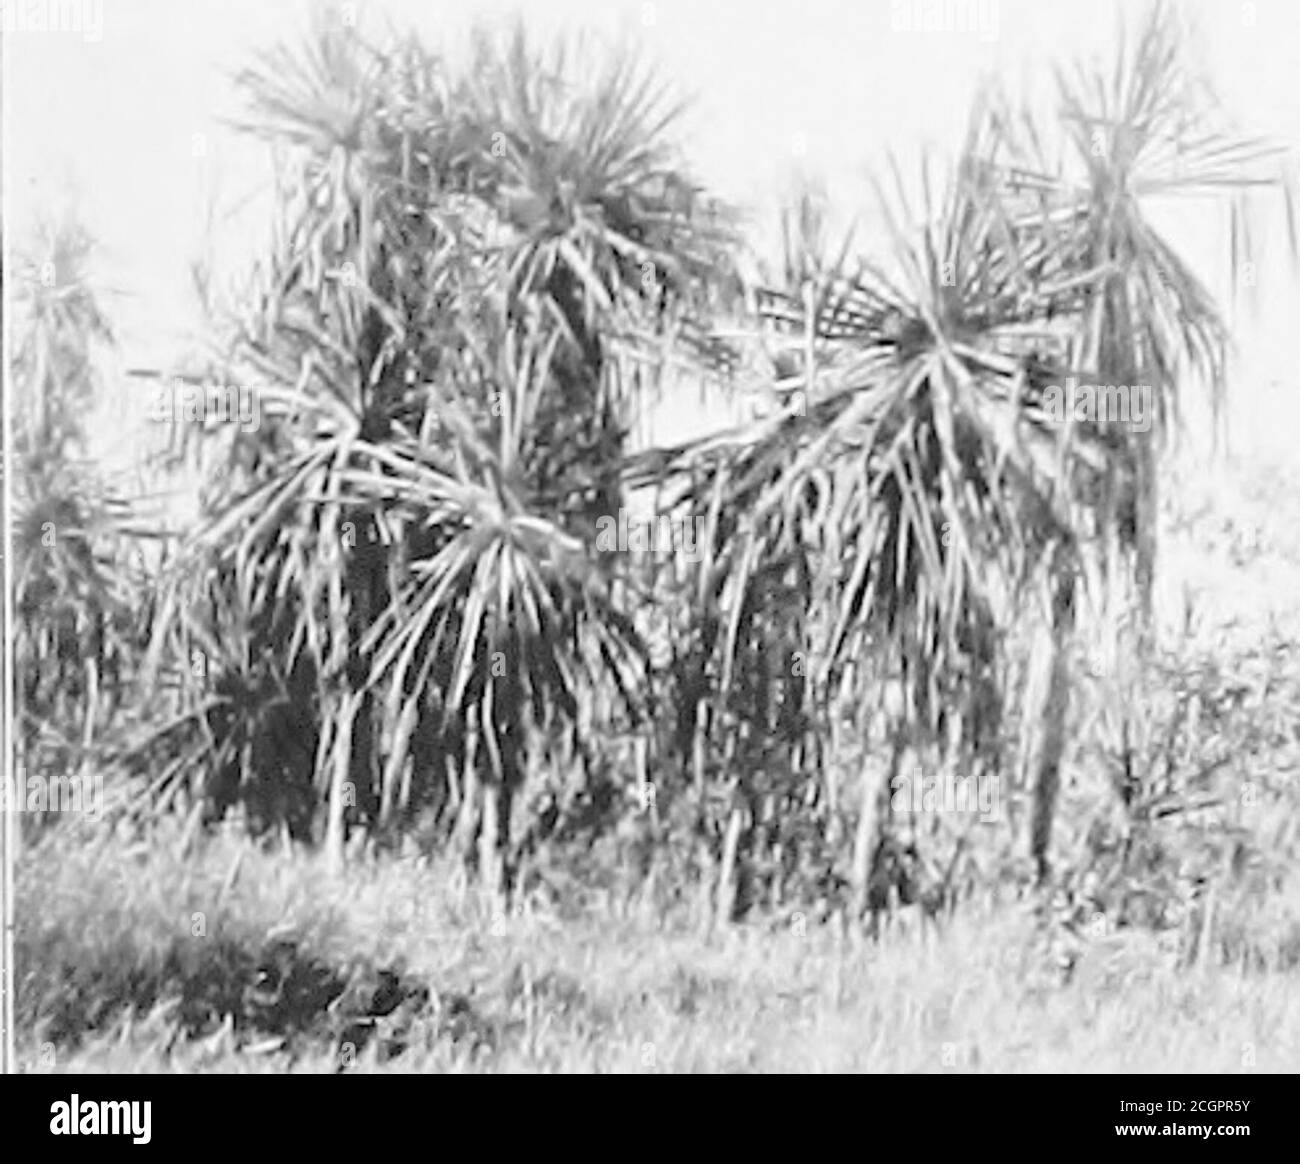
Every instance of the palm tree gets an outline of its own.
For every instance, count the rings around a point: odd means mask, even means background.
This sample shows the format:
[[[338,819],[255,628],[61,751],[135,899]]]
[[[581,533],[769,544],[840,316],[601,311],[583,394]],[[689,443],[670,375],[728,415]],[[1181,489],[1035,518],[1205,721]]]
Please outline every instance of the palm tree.
[[[668,471],[681,474],[688,503],[707,523],[709,556],[700,569],[705,655],[713,659],[721,699],[780,641],[785,682],[765,700],[802,705],[808,722],[835,736],[845,712],[859,745],[868,737],[882,681],[899,676],[904,698],[883,723],[892,782],[906,748],[927,739],[955,743],[974,755],[997,744],[1002,702],[993,676],[1006,608],[1045,559],[1058,571],[1079,553],[1078,531],[1059,483],[1062,449],[1046,413],[1026,398],[1025,334],[1067,295],[1047,255],[1020,254],[1006,234],[999,206],[969,167],[961,167],[939,206],[925,205],[921,237],[911,235],[895,199],[877,189],[891,244],[889,265],[854,256],[851,239],[827,256],[812,208],[806,201],[788,219],[785,285],[759,290],[760,311],[777,333],[767,380],[787,402],[781,414],[733,437],[694,445]],[[887,787],[864,774],[851,869],[859,906],[865,906]],[[970,156],[989,127],[989,112],[981,107],[973,121]],[[1067,469],[1096,452],[1087,441],[1065,452]],[[797,650],[814,663],[805,676],[789,662]]]
[[[1145,386],[1152,394],[1151,426],[1103,421],[1092,429],[1106,439],[1109,452],[1095,515],[1105,571],[1114,589],[1121,557],[1127,562],[1136,586],[1141,644],[1148,639],[1156,556],[1159,458],[1182,421],[1181,403],[1191,383],[1208,389],[1216,422],[1224,400],[1229,332],[1217,302],[1149,218],[1152,203],[1171,198],[1226,202],[1231,212],[1231,274],[1235,286],[1250,260],[1250,210],[1245,195],[1267,188],[1284,194],[1295,256],[1291,185],[1282,164],[1284,151],[1273,143],[1232,131],[1207,84],[1188,69],[1184,30],[1170,6],[1156,2],[1139,24],[1131,52],[1123,35],[1111,73],[1083,68],[1056,71],[1065,153],[1054,165],[1047,161],[1046,135],[1025,117],[1021,133],[1007,133],[1008,163],[988,167],[1021,248],[1050,255],[1057,267],[1097,272],[1063,314],[1069,321],[1066,355],[1047,368],[1059,385],[1072,376],[1083,384]],[[1049,681],[1043,685],[1032,848],[1044,874],[1069,702],[1064,653],[1075,623],[1076,579],[1065,573],[1058,582],[1051,623]]]
[[[480,36],[471,68],[457,75],[412,39],[383,52],[347,34],[322,28],[301,52],[277,50],[240,78],[253,107],[248,128],[290,148],[276,248],[266,262],[256,309],[235,330],[220,360],[257,390],[264,422],[256,433],[224,432],[228,460],[209,482],[206,521],[191,539],[156,640],[158,653],[181,630],[214,643],[228,716],[236,692],[277,691],[281,704],[308,709],[307,762],[328,807],[325,835],[332,855],[341,856],[346,813],[380,824],[424,795],[467,843],[477,831],[485,874],[494,880],[531,739],[541,724],[587,735],[598,694],[636,716],[644,647],[615,597],[611,564],[593,551],[596,520],[621,506],[620,464],[631,412],[655,386],[662,347],[718,286],[732,236],[725,216],[690,183],[664,134],[672,121],[650,76],[630,58],[616,58],[585,79],[562,48],[539,54],[518,30],[503,44]],[[225,761],[250,776],[251,750],[230,739]]]
[[[1226,330],[1211,297],[1142,214],[1152,194],[1227,194],[1275,179],[1276,153],[1261,142],[1204,130],[1199,88],[1185,75],[1172,16],[1158,5],[1146,20],[1132,56],[1122,46],[1113,78],[1061,75],[1062,114],[1076,167],[1043,165],[1045,134],[990,89],[977,104],[959,166],[935,206],[929,172],[922,173],[923,204],[914,214],[900,175],[876,192],[890,247],[886,260],[858,258],[851,238],[829,249],[814,205],[806,200],[787,216],[785,261],[755,296],[772,337],[755,386],[786,402],[781,414],[724,437],[694,443],[654,462],[679,487],[667,504],[686,503],[706,525],[709,554],[695,580],[700,626],[693,671],[714,681],[721,709],[738,698],[745,716],[769,729],[776,708],[797,705],[824,736],[836,737],[842,708],[875,708],[870,686],[895,673],[903,680],[903,702],[883,718],[891,782],[904,747],[928,738],[958,749],[997,741],[1004,693],[997,677],[1002,640],[1035,592],[1047,631],[1035,651],[1024,717],[1039,724],[1020,760],[1033,794],[1028,846],[1040,879],[1045,879],[1069,694],[1066,649],[1074,629],[1080,584],[1114,578],[1118,553],[1130,553],[1142,606],[1148,605],[1154,557],[1157,452],[1176,417],[1179,375],[1199,374],[1221,393]],[[1086,384],[1155,384],[1157,409],[1152,435],[1103,423],[1058,423],[1049,391],[1073,375]],[[877,856],[884,786],[871,776],[862,783],[851,875],[861,906]],[[797,652],[818,663],[807,675],[790,663]],[[779,677],[754,689],[754,675]]]
[[[13,517],[16,712],[20,761],[75,770],[85,764],[104,712],[103,702],[128,675],[133,654],[133,600],[121,558],[133,511],[123,496],[86,460],[86,422],[98,383],[97,351],[113,343],[112,331],[89,282],[87,267],[93,244],[76,221],[41,224],[30,253],[22,257],[15,281],[17,325],[14,354]]]

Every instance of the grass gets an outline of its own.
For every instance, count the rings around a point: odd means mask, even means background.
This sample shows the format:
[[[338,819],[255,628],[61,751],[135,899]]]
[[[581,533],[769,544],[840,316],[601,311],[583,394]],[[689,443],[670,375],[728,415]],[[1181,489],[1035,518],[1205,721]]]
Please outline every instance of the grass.
[[[706,933],[690,918],[653,917],[637,910],[600,909],[563,923],[537,907],[504,918],[450,874],[412,860],[363,862],[335,881],[316,855],[269,853],[227,832],[182,861],[164,834],[146,852],[111,843],[70,849],[47,843],[24,860],[18,938],[23,1068],[59,1072],[607,1071],[1176,1072],[1284,1071],[1300,1060],[1300,1012],[1291,971],[1217,965],[1182,969],[1159,959],[1144,934],[1121,932],[1085,950],[1067,983],[1056,972],[1027,902],[976,905],[943,924],[898,921],[877,941],[846,939],[836,927],[804,927],[798,917]],[[360,1014],[385,968],[413,1002],[404,1012],[370,1020]],[[284,1007],[251,1004],[275,951],[292,966],[277,981]]]

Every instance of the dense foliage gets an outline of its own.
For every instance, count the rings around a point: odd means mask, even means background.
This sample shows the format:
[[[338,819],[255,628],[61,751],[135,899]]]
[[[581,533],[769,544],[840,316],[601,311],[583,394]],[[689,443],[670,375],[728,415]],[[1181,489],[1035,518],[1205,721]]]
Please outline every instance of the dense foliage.
[[[128,579],[96,533],[112,509],[62,457],[90,381],[89,346],[108,333],[65,248],[53,284],[30,272],[32,333],[18,350],[26,499],[19,513],[20,683],[33,723],[79,725],[87,753],[100,700],[129,705],[100,751],[150,810],[196,796],[210,821],[240,802],[256,831],[280,828],[342,860],[347,837],[455,846],[489,883],[531,888],[614,847],[635,878],[673,894],[700,885],[721,917],[798,902],[879,912],[893,901],[949,906],[973,887],[1031,873],[1046,881],[1082,635],[1100,633],[1092,612],[1132,589],[1137,630],[1110,653],[1112,685],[1161,666],[1144,630],[1152,582],[1159,455],[1189,383],[1221,392],[1227,333],[1213,299],[1149,222],[1149,199],[1174,193],[1229,199],[1280,182],[1275,150],[1222,129],[1184,63],[1175,16],[1157,6],[1109,73],[1061,73],[1055,125],[1041,124],[992,89],[975,105],[965,146],[949,169],[924,167],[919,206],[896,170],[876,190],[884,238],[831,242],[810,198],[788,212],[781,258],[768,269],[745,254],[734,215],[698,188],[672,143],[673,110],[636,60],[485,37],[459,69],[411,39],[375,47],[349,29],[322,27],[299,51],[277,50],[241,76],[250,130],[282,149],[275,241],[245,299],[215,323],[208,377],[249,396],[257,424],[195,423],[205,471],[201,521],[131,602]],[[1182,694],[1160,725],[1134,728],[1135,702],[1109,728],[1124,776],[1067,827],[1066,887],[1100,861],[1109,885],[1144,877],[1142,892],[1186,863],[1141,829],[1180,810],[1218,805],[1203,767],[1156,763],[1181,747]],[[771,400],[769,416],[676,449],[633,450],[629,432],[673,376]],[[1146,387],[1155,400],[1154,424],[1057,416],[1051,392],[1065,382]],[[601,536],[651,493],[653,515],[692,530],[691,547],[608,550]],[[909,811],[898,794],[914,782],[948,778],[994,792],[998,806],[982,813]],[[57,555],[38,535],[58,529]]]

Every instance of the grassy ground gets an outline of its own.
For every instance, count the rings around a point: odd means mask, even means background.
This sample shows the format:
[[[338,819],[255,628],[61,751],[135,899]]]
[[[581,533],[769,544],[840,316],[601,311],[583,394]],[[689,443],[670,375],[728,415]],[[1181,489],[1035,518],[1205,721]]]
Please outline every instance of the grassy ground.
[[[674,923],[612,908],[562,922],[537,909],[502,918],[446,874],[404,859],[362,864],[334,881],[314,856],[265,853],[228,834],[181,861],[165,837],[135,855],[112,843],[70,854],[47,847],[24,862],[24,901],[18,941],[27,972],[20,993],[26,1069],[61,1071],[444,1071],[988,1071],[1221,1072],[1293,1070],[1300,1062],[1300,1003],[1293,970],[1246,971],[1242,965],[1176,969],[1142,933],[1122,933],[1089,947],[1065,983],[1037,944],[1029,906],[1014,902],[972,908],[943,926],[900,921],[877,942],[847,940],[833,927],[804,927],[798,919],[707,934],[683,918]],[[303,1029],[295,1029],[294,1008],[331,971],[351,984]],[[374,997],[385,966],[413,1001],[382,1019],[355,1022]],[[146,1002],[135,1011],[103,1009],[128,997]],[[242,1014],[238,1026],[221,1021],[225,1008]]]
[[[530,900],[513,916],[501,916],[452,870],[408,857],[358,862],[334,879],[316,855],[260,848],[229,829],[182,855],[180,828],[166,824],[147,840],[113,836],[83,821],[27,850],[21,863],[18,935],[20,1055],[28,1071],[97,1071],[908,1071],[1279,1072],[1300,1069],[1300,874],[1248,880],[1206,920],[1194,958],[1139,929],[1114,931],[1078,945],[1067,975],[1027,900],[974,902],[943,924],[900,917],[876,942],[791,915],[718,930],[682,906],[671,914],[599,896],[578,908]],[[1298,749],[1293,711],[1300,700],[1300,670],[1286,654],[1255,659],[1266,633],[1285,643],[1300,639],[1300,582],[1292,586],[1300,561],[1283,478],[1257,472],[1229,491],[1193,474],[1176,492],[1166,546],[1167,596],[1191,596],[1198,612],[1186,643],[1238,673],[1255,710],[1233,752],[1239,782],[1265,776],[1288,781]],[[1296,849],[1293,811],[1256,830],[1280,859]],[[1163,620],[1178,629],[1166,597]]]

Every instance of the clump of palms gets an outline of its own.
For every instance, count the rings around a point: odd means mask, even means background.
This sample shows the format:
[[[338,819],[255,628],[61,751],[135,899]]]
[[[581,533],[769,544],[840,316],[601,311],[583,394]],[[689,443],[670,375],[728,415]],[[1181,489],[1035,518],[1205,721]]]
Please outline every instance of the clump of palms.
[[[346,815],[382,826],[423,800],[468,843],[477,832],[487,873],[496,865],[535,729],[588,734],[598,699],[633,717],[641,713],[644,645],[613,594],[611,565],[594,552],[595,521],[621,505],[620,465],[632,404],[656,385],[658,350],[680,320],[715,295],[729,237],[724,218],[698,196],[662,135],[669,120],[650,77],[624,58],[583,79],[563,52],[538,54],[519,31],[502,44],[480,38],[472,66],[456,74],[412,40],[385,54],[340,31],[321,30],[303,53],[277,52],[241,78],[255,113],[249,128],[294,146],[276,249],[265,267],[261,301],[220,358],[259,395],[263,424],[256,433],[226,433],[230,461],[209,486],[206,519],[178,564],[176,592],[157,628],[159,659],[167,643],[211,633],[214,604],[229,612],[214,670],[243,691],[265,682],[296,684],[289,703],[314,702],[307,738],[331,851],[340,852]],[[229,747],[227,762],[249,779],[251,750]]]
[[[1236,193],[1275,179],[1276,154],[1260,142],[1206,130],[1202,90],[1185,74],[1173,15],[1157,5],[1111,75],[1059,75],[1064,157],[1048,159],[1048,130],[991,91],[976,107],[964,151],[940,184],[926,166],[919,208],[896,170],[875,191],[888,245],[881,255],[829,243],[810,202],[790,214],[781,265],[748,289],[762,341],[734,347],[706,330],[711,308],[737,314],[736,241],[726,217],[692,185],[664,135],[669,122],[646,75],[622,58],[579,80],[582,58],[536,53],[523,36],[478,42],[471,67],[458,72],[411,40],[383,52],[336,29],[245,74],[254,131],[288,147],[276,241],[250,309],[232,324],[216,365],[259,397],[261,428],[208,434],[224,452],[207,483],[205,520],[180,557],[157,627],[154,654],[203,659],[202,748],[191,758],[232,796],[293,788],[303,821],[339,855],[349,822],[387,829],[423,808],[497,879],[515,796],[540,755],[586,756],[615,727],[634,727],[651,746],[656,787],[703,826],[728,900],[745,864],[780,882],[815,849],[866,905],[881,898],[880,868],[899,862],[888,795],[909,752],[1002,780],[1007,804],[1029,798],[1029,853],[1045,878],[1069,704],[1069,647],[1079,615],[1128,577],[1150,594],[1158,457],[1189,375],[1221,391],[1227,333],[1213,300],[1146,217],[1152,195]],[[674,348],[783,404],[774,415],[725,435],[629,459],[626,434]],[[594,551],[595,526],[641,486],[654,487],[660,513],[699,522],[703,560],[659,572]],[[1157,406],[1153,430],[1055,416],[1049,391],[1074,376],[1081,383],[1151,385]],[[1014,680],[1017,621],[1030,610],[1038,630],[1024,690]],[[951,895],[964,835],[951,838],[936,892]],[[1023,730],[1015,764],[1005,745],[1017,719]]]
[[[756,385],[787,402],[782,413],[729,438],[701,441],[681,451],[665,470],[709,533],[693,599],[701,619],[689,652],[718,713],[740,704],[740,724],[714,720],[713,729],[779,746],[821,803],[836,803],[835,765],[817,756],[815,741],[836,741],[845,711],[859,715],[850,738],[861,744],[874,717],[890,762],[862,778],[851,874],[861,900],[882,852],[879,823],[905,747],[931,740],[958,762],[965,747],[1000,743],[1007,688],[1005,637],[1028,609],[1042,622],[1018,713],[1024,727],[1018,767],[1030,797],[1029,851],[1045,879],[1071,686],[1068,652],[1081,601],[1118,589],[1128,569],[1144,607],[1151,588],[1158,453],[1177,422],[1180,393],[1197,377],[1222,394],[1227,331],[1214,300],[1146,216],[1153,195],[1231,196],[1268,184],[1286,191],[1276,147],[1220,129],[1184,59],[1173,13],[1156,5],[1143,22],[1132,54],[1121,45],[1113,74],[1058,74],[1066,157],[1046,162],[1046,130],[990,92],[977,107],[960,164],[937,205],[925,172],[923,203],[913,215],[900,175],[876,195],[891,247],[885,260],[859,257],[851,238],[830,249],[810,201],[786,220],[786,254],[774,280],[756,290],[772,357]],[[1156,409],[1150,434],[1132,424],[1056,417],[1048,393],[1072,377],[1082,384],[1149,385]],[[902,680],[902,699],[880,715],[879,684],[891,676]],[[739,777],[742,803],[759,784]],[[789,736],[774,727],[777,718],[799,726]],[[738,806],[753,826],[753,803]]]
[[[1077,552],[1077,534],[1051,472],[1057,443],[1048,418],[1025,404],[1025,366],[1004,348],[1060,298],[1045,260],[1009,253],[997,202],[967,173],[957,174],[940,206],[928,206],[922,237],[910,237],[885,191],[878,192],[892,234],[894,269],[854,255],[849,241],[831,256],[811,251],[811,208],[801,208],[802,229],[786,232],[801,250],[783,263],[805,286],[762,290],[760,310],[778,326],[792,322],[795,332],[774,354],[773,374],[799,391],[780,414],[728,442],[706,442],[686,450],[668,472],[681,474],[685,498],[708,530],[697,598],[707,631],[700,647],[715,675],[720,701],[737,697],[758,740],[785,739],[805,775],[834,770],[813,742],[843,740],[863,764],[869,736],[888,751],[891,781],[907,748],[938,742],[995,763],[1001,729],[999,633],[1008,605],[1046,555],[1060,562]],[[864,905],[889,784],[861,778],[851,878]],[[901,696],[883,717],[875,714],[884,684],[897,681]],[[789,734],[774,730],[773,715],[798,728]],[[754,675],[773,680],[760,693]]]

